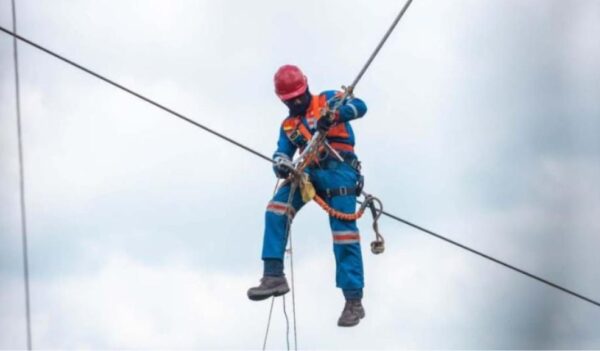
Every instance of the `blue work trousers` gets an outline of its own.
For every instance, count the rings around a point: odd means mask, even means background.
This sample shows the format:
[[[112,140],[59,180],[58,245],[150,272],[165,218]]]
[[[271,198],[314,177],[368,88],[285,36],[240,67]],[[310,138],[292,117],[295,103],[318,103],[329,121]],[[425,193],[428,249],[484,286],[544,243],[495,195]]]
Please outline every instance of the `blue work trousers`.
[[[359,232],[355,220],[347,221],[330,217],[329,219],[333,242],[333,247],[336,263],[336,286],[345,290],[360,289],[364,288],[364,277]],[[268,204],[266,212],[266,220],[263,243],[262,259],[278,259],[283,260],[287,239],[286,234],[287,224],[288,203],[291,187],[289,183],[278,189],[272,200]],[[342,187],[351,188],[355,187],[359,176],[355,170],[346,163],[329,160],[327,168],[312,168],[307,171],[313,184],[318,192],[327,189],[338,189]],[[339,211],[347,213],[354,213],[356,209],[356,196],[352,194],[324,198],[331,207]],[[304,205],[299,188],[297,188],[291,200],[290,220]]]

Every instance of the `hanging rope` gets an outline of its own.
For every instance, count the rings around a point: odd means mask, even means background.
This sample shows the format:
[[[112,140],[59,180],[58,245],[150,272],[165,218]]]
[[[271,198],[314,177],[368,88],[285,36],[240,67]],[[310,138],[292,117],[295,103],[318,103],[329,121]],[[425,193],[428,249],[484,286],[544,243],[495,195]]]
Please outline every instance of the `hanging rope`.
[[[290,349],[290,341],[289,336],[290,326],[289,319],[286,308],[286,302],[285,295],[282,295],[282,300],[283,312],[286,322],[286,342],[287,350],[289,351]]]
[[[271,323],[271,319],[274,305],[275,297],[272,297],[271,302],[270,310],[268,316],[268,317],[265,334],[263,344],[262,351],[266,350],[266,346],[269,332],[269,328]]]
[[[22,135],[21,110],[19,65],[17,38],[13,35],[13,52],[14,64],[15,86],[16,103],[17,125],[18,152],[19,168],[19,188],[20,202],[21,222],[22,244],[23,267],[25,294],[26,326],[27,349],[32,350],[30,299],[29,268],[28,251],[27,219],[26,212],[25,183],[24,158]],[[13,32],[17,34],[17,26],[16,7],[15,0],[11,0],[12,10]]]
[[[293,262],[293,247],[291,229],[292,216],[291,209],[294,196],[298,186],[295,182],[289,183],[283,183],[282,187],[290,184],[290,191],[287,202],[287,210],[285,214],[286,218],[286,223],[284,243],[284,247],[288,247],[285,251],[289,253],[290,261],[291,289],[292,299],[292,309],[294,333],[294,346],[296,351],[297,351],[297,338],[296,319],[295,296],[294,271]],[[289,332],[289,320],[286,309],[285,295],[282,295],[283,311],[286,321],[286,338],[287,350],[290,351]],[[267,339],[275,297],[272,297],[272,301],[268,319],[263,347],[263,351],[265,351]],[[274,191],[274,196],[277,191],[280,181],[278,178]]]
[[[293,259],[293,245],[291,227],[292,220],[292,216],[291,209],[293,205],[293,199],[298,186],[298,184],[293,182],[290,187],[290,193],[288,197],[286,215],[285,213],[287,219],[286,224],[286,237],[284,241],[287,246],[289,241],[289,247],[288,251],[290,259],[291,292],[292,296],[292,313],[293,319],[294,341],[294,349],[297,351],[297,338],[296,317],[295,294],[294,272]],[[289,349],[289,337],[287,341],[288,345],[288,351]],[[287,335],[289,335],[289,326]],[[287,313],[286,315],[286,323],[287,321]]]

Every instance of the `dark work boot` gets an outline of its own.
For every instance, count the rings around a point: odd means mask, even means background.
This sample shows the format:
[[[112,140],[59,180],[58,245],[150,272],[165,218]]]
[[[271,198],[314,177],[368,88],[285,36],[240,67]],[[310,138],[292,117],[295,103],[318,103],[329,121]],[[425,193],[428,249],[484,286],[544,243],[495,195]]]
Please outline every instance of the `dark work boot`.
[[[341,315],[338,321],[338,326],[343,327],[351,327],[359,324],[360,320],[365,317],[365,312],[360,299],[354,300],[347,300]]]
[[[254,301],[258,301],[266,299],[272,296],[280,296],[286,294],[290,290],[287,283],[285,276],[273,277],[275,276],[264,276],[260,281],[260,285],[256,287],[250,288],[247,293],[249,299]]]

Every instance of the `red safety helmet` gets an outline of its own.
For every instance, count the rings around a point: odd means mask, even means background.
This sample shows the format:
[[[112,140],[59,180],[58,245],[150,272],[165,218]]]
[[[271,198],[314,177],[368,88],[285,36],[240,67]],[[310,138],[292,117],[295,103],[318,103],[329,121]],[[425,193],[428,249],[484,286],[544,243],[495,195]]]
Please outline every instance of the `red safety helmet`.
[[[277,71],[274,76],[275,91],[281,100],[288,100],[296,97],[302,94],[306,91],[308,86],[306,77],[298,67],[293,65],[282,65]]]

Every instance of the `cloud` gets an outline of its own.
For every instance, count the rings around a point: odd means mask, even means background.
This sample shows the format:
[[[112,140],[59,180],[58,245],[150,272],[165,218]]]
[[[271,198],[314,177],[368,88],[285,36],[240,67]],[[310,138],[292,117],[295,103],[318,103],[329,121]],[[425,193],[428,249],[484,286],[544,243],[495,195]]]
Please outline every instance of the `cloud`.
[[[303,348],[317,349],[414,348],[464,347],[485,348],[499,345],[508,348],[560,345],[593,345],[599,341],[581,316],[598,317],[596,312],[545,287],[523,278],[515,278],[513,274],[494,265],[483,263],[477,257],[459,254],[452,248],[413,236],[391,245],[383,256],[373,256],[365,252],[367,286],[365,298],[367,317],[357,328],[350,331],[336,327],[336,321],[343,304],[341,293],[334,286],[334,271],[330,252],[307,256],[303,242],[296,240],[295,274],[299,345]],[[35,345],[46,348],[186,348],[251,349],[261,347],[270,302],[254,303],[245,298],[246,289],[257,282],[258,274],[198,268],[175,260],[150,267],[144,262],[118,254],[107,256],[98,269],[84,276],[66,276],[49,280],[35,279],[32,285],[32,299]],[[285,346],[285,321],[278,298],[270,332],[269,347],[276,348]],[[2,293],[1,300],[19,300],[20,281],[14,278]],[[18,321],[23,312],[11,306],[4,320]],[[8,335],[18,335],[18,324],[3,330],[2,340],[9,341]],[[546,301],[563,301],[565,309],[550,307]],[[525,303],[529,308],[518,313],[509,307]],[[291,318],[291,295],[287,295],[287,308]],[[573,333],[585,330],[591,333],[585,338]],[[541,339],[531,338],[542,330]],[[542,343],[546,337],[555,342]],[[559,319],[567,313],[567,321]],[[540,313],[549,319],[539,319]]]
[[[259,277],[263,211],[274,183],[268,164],[25,45],[20,46],[33,302],[36,340],[41,347],[261,347],[267,304],[249,304],[242,292]],[[369,104],[369,115],[354,123],[369,191],[382,197],[387,210],[593,297],[597,290],[598,192],[598,57],[598,3],[575,0],[567,10],[558,1],[440,2],[416,1],[356,90]],[[274,147],[278,124],[286,111],[272,93],[272,73],[279,64],[293,61],[306,69],[313,92],[350,82],[399,8],[396,2],[361,3],[307,1],[301,6],[274,1],[261,3],[185,2],[107,3],[18,1],[20,33],[269,155]],[[357,330],[341,330],[334,325],[343,301],[333,285],[333,266],[327,222],[322,210],[309,205],[295,220],[300,346],[310,348],[484,348],[593,347],[600,344],[593,329],[600,317],[591,307],[389,220],[380,223],[389,245],[386,255],[367,259],[367,318]],[[15,127],[13,118],[0,118],[0,257],[1,311],[2,347],[20,347],[23,321]],[[0,40],[0,116],[14,116],[11,40]],[[283,320],[279,309],[274,324],[272,345],[283,347]],[[366,245],[370,234],[368,219],[360,223]],[[8,22],[7,11],[1,11],[0,22]]]

